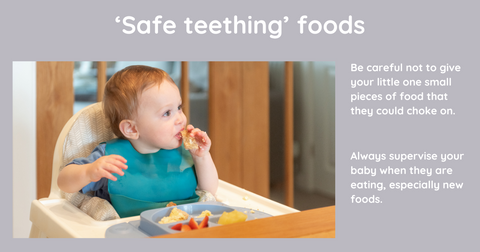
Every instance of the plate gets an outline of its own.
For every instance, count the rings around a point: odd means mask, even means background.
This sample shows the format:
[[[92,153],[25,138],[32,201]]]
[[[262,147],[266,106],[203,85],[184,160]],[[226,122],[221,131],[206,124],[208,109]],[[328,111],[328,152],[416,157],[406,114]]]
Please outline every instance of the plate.
[[[230,212],[235,210],[247,214],[247,221],[264,218],[273,216],[271,214],[248,208],[229,206],[220,202],[196,202],[198,203],[193,203],[163,208],[149,210],[145,211],[140,214],[140,221],[134,221],[126,223],[122,223],[111,226],[106,231],[105,238],[137,238],[144,234],[144,237],[155,236],[179,232],[170,228],[178,223],[187,224],[192,216],[199,224],[203,219],[205,217],[195,218],[198,216],[205,210],[209,210],[213,215],[209,216],[208,226],[211,227],[219,226],[218,221],[223,212]],[[173,208],[175,207],[189,214],[189,216],[186,220],[163,224],[158,223],[164,216],[169,216]]]

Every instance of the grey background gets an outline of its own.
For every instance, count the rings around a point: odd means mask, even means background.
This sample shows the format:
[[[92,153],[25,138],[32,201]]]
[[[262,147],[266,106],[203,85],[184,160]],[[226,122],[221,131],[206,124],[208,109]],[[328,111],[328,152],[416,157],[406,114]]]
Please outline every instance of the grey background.
[[[388,4],[383,1],[329,1],[290,1],[286,3],[273,1],[135,1],[25,1],[2,4],[0,19],[2,24],[1,61],[0,65],[2,89],[0,102],[2,114],[8,121],[1,126],[5,136],[1,144],[1,156],[5,166],[1,185],[5,202],[12,203],[12,123],[12,61],[103,60],[148,60],[265,61],[336,61],[336,238],[307,240],[194,240],[190,241],[126,240],[107,241],[103,240],[33,240],[13,239],[11,222],[6,221],[1,229],[1,239],[22,250],[29,249],[83,251],[98,246],[102,249],[128,251],[142,249],[178,248],[232,250],[248,250],[259,246],[264,249],[293,250],[303,247],[318,250],[402,251],[406,250],[469,251],[478,246],[475,241],[478,235],[479,212],[477,179],[479,172],[476,156],[479,138],[478,99],[479,90],[477,72],[479,68],[478,4],[473,1],[404,1]],[[360,78],[395,77],[389,74],[350,73],[350,63],[364,64],[457,64],[462,66],[462,72],[450,74],[455,84],[448,90],[451,100],[447,103],[457,111],[455,117],[351,117],[350,112],[350,79]],[[374,162],[353,162],[348,159],[353,151],[368,153],[393,153],[442,152],[465,153],[464,161],[448,164],[456,170],[445,180],[465,183],[463,190],[433,192],[426,190],[399,192],[354,191],[349,188],[351,182],[362,180],[350,175],[350,165],[374,165]],[[183,21],[187,16],[194,20],[232,19],[235,14],[244,19],[249,15],[256,19],[268,20],[289,17],[289,22],[284,25],[282,37],[275,40],[266,35],[188,35],[183,32]],[[324,22],[330,19],[339,22],[351,15],[364,21],[365,33],[361,35],[320,35],[299,34],[296,22],[301,15]],[[175,35],[125,35],[121,31],[124,27],[114,22],[116,16],[123,17],[127,15],[133,16],[137,19],[151,19],[159,14],[178,23]],[[351,194],[378,195],[382,197],[383,204],[350,204]],[[12,208],[8,204],[2,210],[5,221],[12,215]],[[386,89],[371,88],[368,92],[385,92]],[[424,79],[430,75],[425,74],[409,75]],[[443,165],[439,162],[429,162],[430,166]],[[405,91],[403,87],[395,91]]]

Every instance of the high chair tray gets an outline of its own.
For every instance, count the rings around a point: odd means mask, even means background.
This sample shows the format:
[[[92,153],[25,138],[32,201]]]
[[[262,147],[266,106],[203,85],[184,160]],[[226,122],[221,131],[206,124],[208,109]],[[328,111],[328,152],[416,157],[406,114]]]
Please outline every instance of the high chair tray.
[[[220,202],[199,202],[195,203],[181,205],[144,211],[140,215],[140,220],[133,221],[117,224],[110,227],[106,230],[105,235],[106,238],[139,238],[181,232],[170,228],[179,223],[188,224],[188,223],[192,217],[199,223],[203,220],[204,217],[196,218],[198,216],[205,210],[209,210],[213,215],[209,216],[208,227],[212,227],[219,226],[218,221],[223,212],[230,212],[234,210],[247,214],[247,221],[273,216],[264,212],[254,209],[233,206],[229,206]],[[157,223],[164,217],[170,215],[171,210],[175,207],[189,214],[187,219],[182,221],[164,224]]]

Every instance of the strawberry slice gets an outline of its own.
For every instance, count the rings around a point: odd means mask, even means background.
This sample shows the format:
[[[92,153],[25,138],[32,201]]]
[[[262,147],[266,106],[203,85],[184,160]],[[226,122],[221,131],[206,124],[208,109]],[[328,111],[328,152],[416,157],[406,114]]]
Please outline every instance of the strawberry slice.
[[[195,218],[191,218],[188,225],[189,225],[192,230],[197,229],[199,229],[199,227],[197,223],[194,219]]]
[[[189,225],[183,224],[181,228],[182,233],[184,231],[190,231],[191,229],[191,227]]]
[[[205,216],[201,223],[198,225],[198,228],[201,229],[207,227],[208,227],[208,223],[209,217],[207,216]]]
[[[175,225],[170,228],[174,230],[180,231],[183,224],[181,223],[179,223]]]

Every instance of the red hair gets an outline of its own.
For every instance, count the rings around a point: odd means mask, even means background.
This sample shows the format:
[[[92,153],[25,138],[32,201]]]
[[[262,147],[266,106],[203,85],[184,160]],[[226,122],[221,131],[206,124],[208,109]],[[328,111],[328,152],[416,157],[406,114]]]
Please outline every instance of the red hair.
[[[127,119],[132,119],[137,110],[138,104],[138,99],[144,90],[154,85],[159,85],[164,81],[174,82],[166,72],[160,69],[147,66],[137,65],[129,66],[115,73],[106,83],[104,92],[103,105],[104,113],[114,134],[120,138],[126,139],[119,127],[120,121]]]

